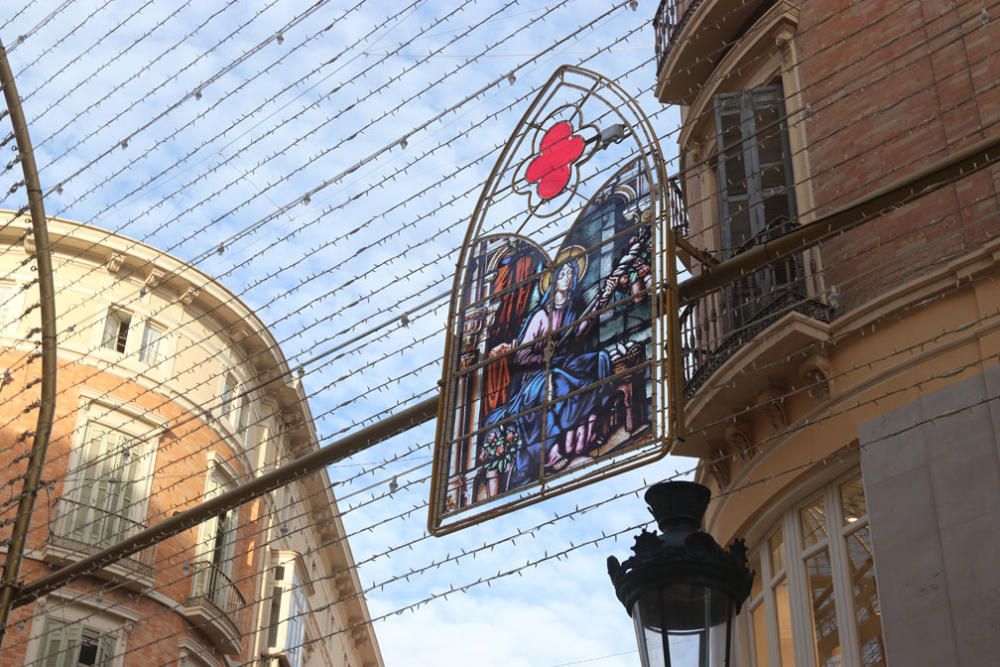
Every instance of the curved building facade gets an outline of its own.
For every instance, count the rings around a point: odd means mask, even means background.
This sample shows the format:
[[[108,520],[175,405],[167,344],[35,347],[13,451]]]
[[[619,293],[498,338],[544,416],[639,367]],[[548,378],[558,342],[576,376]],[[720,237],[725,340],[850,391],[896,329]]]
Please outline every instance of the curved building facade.
[[[43,475],[46,484],[36,503],[21,577],[27,582],[96,551],[317,447],[317,436],[304,391],[266,327],[244,303],[203,272],[146,245],[81,223],[50,219],[57,298],[59,359],[58,398],[54,427]],[[280,664],[289,667],[313,665],[380,666],[382,661],[329,479],[322,471],[157,544],[14,611],[0,665],[68,666]],[[0,368],[4,369],[0,448],[12,456],[0,479],[16,494],[34,426],[39,343],[31,240],[28,221],[4,213],[0,241],[8,249],[0,259]]]
[[[998,432],[1000,272],[1000,170],[996,166],[969,173],[904,205],[880,211],[860,226],[746,275],[685,307],[682,314],[687,429],[675,453],[700,458],[698,479],[714,491],[705,526],[721,543],[745,536],[757,576],[737,628],[738,665],[986,665],[1000,652],[997,559],[1000,554],[1000,440]],[[690,244],[680,255],[692,274],[745,252],[1000,132],[998,11],[976,2],[836,2],[663,0],[656,19],[659,100],[681,106],[680,175],[672,181],[673,226]]]

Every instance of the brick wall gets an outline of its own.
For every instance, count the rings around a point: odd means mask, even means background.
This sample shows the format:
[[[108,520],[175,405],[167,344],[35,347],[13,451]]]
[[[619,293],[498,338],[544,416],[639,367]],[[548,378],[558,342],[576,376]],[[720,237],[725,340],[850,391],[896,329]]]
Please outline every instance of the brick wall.
[[[112,396],[171,422],[171,429],[159,438],[145,524],[151,524],[201,501],[205,490],[209,450],[228,462],[240,476],[248,472],[217,431],[161,395],[112,374],[82,364],[62,362],[59,369],[59,390],[55,421],[43,477],[54,484],[39,495],[32,518],[28,547],[36,558],[26,558],[20,577],[27,582],[52,571],[52,566],[37,559],[48,538],[49,521],[62,494],[74,431],[78,426],[79,387],[84,386],[95,394]],[[102,598],[142,617],[129,634],[125,648],[144,647],[127,655],[125,664],[164,664],[178,657],[178,644],[187,637],[210,649],[212,642],[174,609],[144,595],[119,588],[104,592]],[[7,350],[0,354],[0,368],[11,368],[13,378],[2,391],[0,405],[0,451],[13,452],[8,461],[30,449],[32,438],[16,443],[18,434],[35,426],[37,410],[24,411],[37,395],[37,388],[24,390],[30,376],[38,372],[39,360],[25,369],[22,352]],[[191,592],[192,577],[185,570],[196,557],[194,548],[200,534],[196,527],[154,546],[154,589],[176,603],[183,603]],[[248,505],[241,507],[231,575],[249,604],[254,599],[265,515]],[[0,658],[0,667],[22,665],[35,609],[33,605],[16,610]],[[20,461],[0,468],[0,484],[5,500],[19,491],[26,462]],[[87,577],[67,588],[84,592],[112,588],[107,581]],[[244,632],[250,632],[250,608],[244,611]],[[9,526],[0,529],[0,539],[9,536]],[[7,508],[0,517],[13,517],[13,508]],[[221,662],[223,654],[211,649]]]
[[[1000,55],[1000,9],[983,15],[981,2],[823,0],[801,3],[798,45],[806,101],[811,112],[806,123],[817,213],[823,214],[1000,130]],[[842,313],[946,260],[970,251],[1000,232],[997,191],[1000,186],[1000,168],[978,173],[830,241],[822,249],[827,288],[838,286]]]

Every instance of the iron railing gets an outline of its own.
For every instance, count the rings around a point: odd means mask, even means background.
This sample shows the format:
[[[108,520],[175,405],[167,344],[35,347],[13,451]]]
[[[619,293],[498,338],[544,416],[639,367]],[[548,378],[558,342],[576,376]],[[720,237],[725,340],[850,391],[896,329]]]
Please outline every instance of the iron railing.
[[[830,306],[809,296],[803,252],[779,259],[765,268],[741,277],[718,291],[706,295],[684,307],[680,314],[682,360],[685,398],[692,398],[708,378],[742,347],[787,313],[796,312],[824,322],[829,322],[834,312]],[[735,255],[786,232],[796,223],[781,217],[761,233],[736,249]]]
[[[658,76],[679,32],[702,0],[661,0],[660,4],[653,20],[653,25],[655,37],[655,49]]]
[[[674,232],[682,236],[688,236],[690,232],[690,228],[687,210],[684,197],[683,187],[683,183],[680,176],[676,175],[668,178],[668,187],[669,223]]]
[[[212,561],[196,561],[192,563],[193,582],[191,593],[188,599],[188,603],[208,602],[238,628],[240,627],[238,615],[240,611],[246,607],[245,598],[230,577]]]
[[[84,557],[102,550],[145,529],[146,525],[121,514],[80,502],[65,496],[59,499],[59,515],[50,528],[48,543],[65,554],[53,553],[58,560],[74,560],[74,554]],[[138,576],[149,578],[154,574],[155,548],[151,546],[121,560],[119,565],[132,571]]]

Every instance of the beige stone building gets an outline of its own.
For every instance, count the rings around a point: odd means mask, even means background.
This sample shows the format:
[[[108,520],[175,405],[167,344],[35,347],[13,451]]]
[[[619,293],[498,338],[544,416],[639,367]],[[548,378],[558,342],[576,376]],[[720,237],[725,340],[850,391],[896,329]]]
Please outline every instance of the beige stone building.
[[[64,220],[50,220],[58,314],[59,344],[58,402],[52,439],[44,470],[45,489],[35,507],[22,576],[26,582],[103,547],[318,446],[304,390],[266,327],[242,301],[200,270],[143,244],[93,227]],[[329,479],[323,471],[158,544],[15,611],[0,660],[2,666],[41,665],[48,667],[155,665],[219,667],[232,664],[381,667],[381,656]],[[3,488],[18,489],[35,417],[38,336],[35,286],[28,220],[0,215],[0,356],[3,374],[0,447],[13,461],[0,472]]]
[[[745,536],[757,579],[738,621],[735,664],[743,666],[980,666],[997,664],[1000,647],[1000,420],[1000,319],[1000,170],[997,166],[970,174],[849,232],[741,278],[684,309],[682,316],[687,432],[675,452],[701,459],[698,479],[714,491],[705,526],[722,543]],[[662,0],[656,19],[659,100],[681,106],[680,176],[672,182],[673,225],[698,251],[681,254],[693,275],[715,260],[726,260],[1000,132],[1000,9],[983,2],[725,0]]]

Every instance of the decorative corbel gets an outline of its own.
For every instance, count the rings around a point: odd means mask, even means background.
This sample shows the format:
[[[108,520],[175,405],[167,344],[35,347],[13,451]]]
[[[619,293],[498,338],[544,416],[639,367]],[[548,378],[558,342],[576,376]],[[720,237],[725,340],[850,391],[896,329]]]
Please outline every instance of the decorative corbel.
[[[828,358],[819,354],[813,354],[799,366],[798,372],[799,376],[806,384],[809,394],[818,400],[825,400],[829,398],[832,392],[832,372]]]
[[[30,255],[35,254],[36,247],[35,244],[35,240],[32,232],[29,229],[25,234],[23,238],[23,249],[25,253]]]
[[[105,263],[105,267],[108,272],[112,274],[117,274],[121,269],[125,259],[125,255],[120,253],[111,253]]]
[[[162,271],[154,268],[148,272],[144,280],[144,285],[147,290],[152,290],[158,287],[162,282],[165,277],[165,273]]]
[[[776,387],[772,385],[767,387],[764,391],[759,394],[757,398],[757,406],[768,418],[774,432],[779,432],[785,429],[788,424],[787,416],[784,405],[784,393]]]
[[[757,453],[757,447],[752,438],[752,431],[749,423],[745,420],[741,419],[737,419],[726,426],[725,435],[726,442],[735,449],[735,450],[743,460],[751,460]]]
[[[200,293],[199,289],[192,287],[188,287],[183,291],[178,300],[185,306],[190,306],[196,299]]]
[[[774,38],[776,48],[780,52],[782,59],[782,63],[786,64],[789,60],[791,56],[791,48],[794,37],[793,31],[786,29],[777,33]]]

